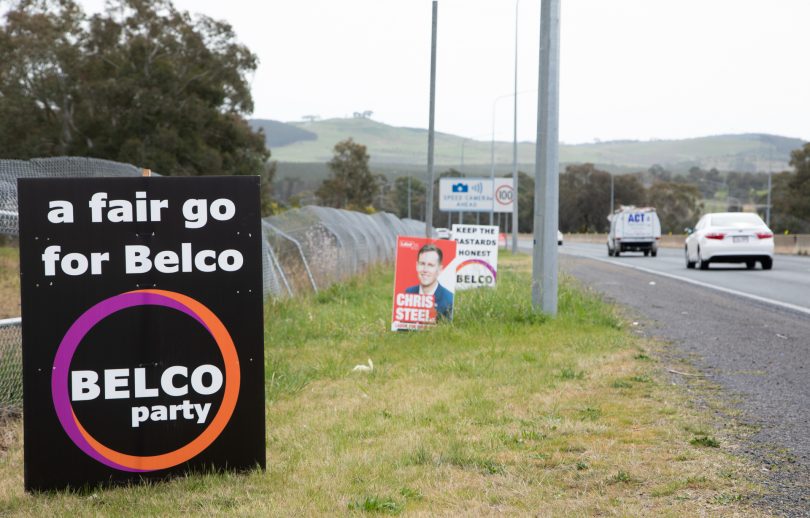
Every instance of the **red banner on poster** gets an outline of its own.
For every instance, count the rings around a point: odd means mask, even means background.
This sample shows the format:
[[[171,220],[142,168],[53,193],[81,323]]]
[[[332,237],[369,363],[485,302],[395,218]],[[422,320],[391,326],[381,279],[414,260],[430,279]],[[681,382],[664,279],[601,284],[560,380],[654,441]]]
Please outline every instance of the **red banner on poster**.
[[[440,319],[452,320],[456,276],[455,275],[456,241],[405,236],[398,236],[392,320],[392,330],[420,329],[433,326]]]

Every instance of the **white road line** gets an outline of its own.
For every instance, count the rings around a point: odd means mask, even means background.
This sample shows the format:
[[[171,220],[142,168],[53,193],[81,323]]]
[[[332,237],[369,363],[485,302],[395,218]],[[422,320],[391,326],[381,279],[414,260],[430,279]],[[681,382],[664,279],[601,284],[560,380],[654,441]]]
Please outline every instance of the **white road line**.
[[[764,303],[773,305],[788,309],[808,315],[810,315],[810,308],[795,305],[727,288],[717,286],[677,275],[662,272],[642,267],[614,261],[612,260],[582,254],[572,253],[566,250],[565,254],[582,258],[599,261],[617,266],[633,269],[647,273],[685,282],[694,285],[749,299]]]

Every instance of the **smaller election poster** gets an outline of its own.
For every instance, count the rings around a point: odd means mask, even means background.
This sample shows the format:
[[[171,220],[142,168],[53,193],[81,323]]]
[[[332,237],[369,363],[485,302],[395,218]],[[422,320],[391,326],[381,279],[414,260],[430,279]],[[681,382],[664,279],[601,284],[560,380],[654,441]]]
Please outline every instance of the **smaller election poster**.
[[[392,323],[391,331],[423,329],[434,326],[439,320],[452,320],[453,311],[456,275],[456,241],[406,236],[399,236],[397,246]]]
[[[498,244],[499,226],[454,224],[452,228],[452,235],[457,244],[456,289],[461,290],[480,287],[495,287],[497,274]]]

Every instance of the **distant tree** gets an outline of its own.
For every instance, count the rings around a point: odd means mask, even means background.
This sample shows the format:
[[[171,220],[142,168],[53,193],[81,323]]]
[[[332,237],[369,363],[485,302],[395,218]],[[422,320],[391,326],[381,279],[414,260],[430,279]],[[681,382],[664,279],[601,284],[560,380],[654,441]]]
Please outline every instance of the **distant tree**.
[[[519,170],[518,175],[518,231],[524,233],[530,233],[533,231],[534,219],[534,200],[535,182],[533,177]],[[511,212],[509,215],[510,221],[509,226],[511,229]]]
[[[408,186],[410,182],[411,217],[415,219],[422,211],[426,189],[425,185],[420,179],[411,177],[409,183],[409,177],[402,176],[395,179],[393,188],[390,193],[394,210],[398,217],[403,218],[407,217],[409,213],[408,208]]]
[[[661,222],[662,232],[681,233],[685,227],[694,227],[702,209],[700,192],[696,186],[670,182],[656,182],[649,190],[647,196],[649,205],[655,207]]]
[[[88,17],[74,0],[16,0],[6,12],[0,28],[0,142],[0,158],[25,158],[64,155],[96,157],[131,163],[166,175],[261,174],[268,180],[273,175],[265,164],[270,155],[261,133],[252,131],[242,115],[252,112],[253,104],[247,76],[257,68],[257,57],[236,41],[231,25],[205,17],[193,18],[186,12],[176,10],[170,0],[109,0],[101,13]]]
[[[366,146],[355,142],[351,137],[337,143],[333,149],[334,156],[327,165],[331,172],[329,178],[323,181],[316,194],[321,203],[328,206],[363,211],[372,206],[375,196],[378,192],[378,181],[369,170],[369,157]]]
[[[655,164],[648,169],[648,174],[652,177],[654,181],[658,181],[669,182],[672,180],[672,173],[659,164]]]
[[[792,215],[791,212],[792,194],[790,185],[796,174],[790,171],[785,171],[780,173],[772,175],[771,216],[771,229],[778,233],[786,232],[800,233],[810,231],[810,227]],[[758,201],[767,206],[767,193],[763,193]]]
[[[794,217],[806,221],[810,221],[810,143],[807,143],[801,148],[791,152],[791,156],[790,165],[795,169],[795,174],[791,179],[789,185],[790,191],[790,195],[788,199],[788,211]]]
[[[638,175],[634,174],[614,175],[613,174],[614,186],[614,207],[617,208],[622,205],[629,205],[642,206],[646,204],[646,190]]]
[[[610,174],[597,168],[591,163],[568,165],[564,173],[560,175],[559,192],[559,212],[560,230],[567,232],[605,232],[608,225],[607,217],[610,209]]]
[[[380,211],[393,212],[395,209],[392,199],[391,192],[393,191],[393,187],[386,176],[381,173],[373,174],[377,187],[377,192],[374,197],[373,210]]]

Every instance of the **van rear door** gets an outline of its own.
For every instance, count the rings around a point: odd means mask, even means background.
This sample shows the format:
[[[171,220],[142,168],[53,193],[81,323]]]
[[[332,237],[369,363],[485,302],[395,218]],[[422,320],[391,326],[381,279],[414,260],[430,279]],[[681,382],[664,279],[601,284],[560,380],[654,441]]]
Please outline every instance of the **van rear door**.
[[[654,227],[654,221],[656,214],[650,211],[629,211],[621,215],[623,218],[623,239],[646,240],[653,240],[655,236]]]

